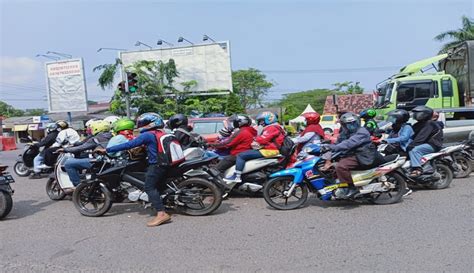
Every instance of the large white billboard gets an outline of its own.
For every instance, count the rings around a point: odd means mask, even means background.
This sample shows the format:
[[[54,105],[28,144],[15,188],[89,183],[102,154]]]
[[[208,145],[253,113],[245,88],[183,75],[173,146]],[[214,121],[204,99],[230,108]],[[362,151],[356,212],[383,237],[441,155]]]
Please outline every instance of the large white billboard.
[[[48,107],[50,113],[63,112],[68,112],[87,111],[87,95],[83,63],[82,59],[70,59],[46,63],[47,93],[48,91]]]
[[[170,59],[174,59],[179,75],[174,87],[179,90],[183,90],[180,83],[194,80],[197,82],[197,86],[191,90],[202,95],[208,94],[210,90],[221,90],[227,93],[232,91],[232,81],[230,51],[230,43],[227,41],[208,44],[195,45],[179,47],[149,50],[121,52],[120,57],[125,67],[129,66],[138,61],[143,60],[156,61],[160,60],[166,62]]]

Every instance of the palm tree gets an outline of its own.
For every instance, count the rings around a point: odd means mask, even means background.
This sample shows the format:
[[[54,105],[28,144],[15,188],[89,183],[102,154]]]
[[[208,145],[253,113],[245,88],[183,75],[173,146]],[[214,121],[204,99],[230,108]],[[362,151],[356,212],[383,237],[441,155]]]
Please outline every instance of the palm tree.
[[[440,53],[445,53],[448,49],[465,41],[474,40],[474,21],[470,19],[466,16],[462,16],[462,27],[456,30],[452,30],[444,32],[436,36],[434,39],[438,41],[443,41],[449,38],[451,41],[443,45],[442,50],[441,48]]]

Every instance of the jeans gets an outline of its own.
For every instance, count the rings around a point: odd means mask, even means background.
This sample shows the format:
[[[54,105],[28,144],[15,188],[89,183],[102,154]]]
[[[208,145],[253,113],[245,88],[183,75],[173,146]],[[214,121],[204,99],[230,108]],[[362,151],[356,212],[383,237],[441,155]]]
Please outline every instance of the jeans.
[[[39,154],[34,158],[33,162],[34,166],[34,168],[33,169],[35,173],[40,173],[41,171],[42,170],[38,167],[43,163],[44,159],[44,157]]]
[[[146,175],[145,181],[144,190],[148,196],[149,201],[151,202],[153,207],[158,211],[164,211],[164,206],[160,194],[158,190],[158,183],[164,183],[165,177],[166,179],[167,169],[153,164],[149,166]]]
[[[92,165],[89,158],[85,158],[79,159],[75,158],[71,158],[66,161],[66,162],[64,166],[66,171],[68,174],[69,178],[74,186],[78,186],[80,183],[80,172],[84,169],[89,169]]]
[[[257,150],[250,150],[241,153],[237,155],[236,166],[236,171],[238,171],[242,172],[245,166],[246,161],[253,159],[261,158],[265,157]]]
[[[410,151],[409,150],[409,155],[411,163],[411,167],[413,168],[417,168],[421,167],[422,164],[421,159],[424,155],[435,152],[434,148],[431,145],[427,144],[423,144],[415,147]]]

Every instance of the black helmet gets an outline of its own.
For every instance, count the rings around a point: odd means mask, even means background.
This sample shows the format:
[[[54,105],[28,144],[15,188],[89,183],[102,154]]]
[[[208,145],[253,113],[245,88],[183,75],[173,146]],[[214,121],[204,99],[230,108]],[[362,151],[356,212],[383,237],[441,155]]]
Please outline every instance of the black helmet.
[[[346,128],[349,132],[350,133],[355,133],[360,127],[361,122],[360,121],[360,117],[357,115],[351,112],[350,112],[343,114],[340,118],[340,122],[342,127]]]
[[[252,121],[249,116],[240,114],[236,114],[231,117],[233,127],[236,128],[240,128],[243,126],[250,126],[252,123]]]
[[[170,129],[175,129],[181,126],[188,126],[188,118],[183,114],[176,114],[172,116],[169,119],[167,124]]]
[[[57,120],[55,124],[56,124],[58,129],[61,130],[67,129],[69,126],[69,125],[66,121],[62,120]]]
[[[387,113],[387,122],[391,122],[392,124],[396,124],[400,125],[407,122],[409,120],[410,116],[409,112],[403,109],[396,109]]]
[[[426,121],[430,120],[433,116],[433,109],[430,108],[425,106],[418,106],[412,109],[413,117],[415,120],[420,121]]]

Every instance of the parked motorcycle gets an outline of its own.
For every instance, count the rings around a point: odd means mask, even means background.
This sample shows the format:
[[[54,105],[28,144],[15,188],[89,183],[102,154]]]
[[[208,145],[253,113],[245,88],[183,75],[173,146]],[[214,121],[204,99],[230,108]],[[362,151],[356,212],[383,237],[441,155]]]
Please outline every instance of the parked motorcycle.
[[[9,167],[4,165],[0,165],[0,219],[1,219],[7,216],[10,212],[12,208],[13,204],[12,196],[14,192],[14,190],[10,187],[10,183],[14,183],[15,182],[12,176],[6,172],[4,171]]]
[[[30,175],[33,171],[33,165],[34,167],[33,161],[36,156],[40,153],[40,149],[32,143],[29,143],[25,145],[25,146],[22,154],[18,156],[18,157],[14,166],[14,171],[18,176],[22,177],[26,177]],[[53,167],[47,167],[49,168],[45,168],[41,169],[41,173],[51,173],[53,169]]]
[[[472,151],[474,147],[472,141],[467,140],[459,144],[443,148],[440,152],[445,154],[444,159],[454,162],[453,166],[454,170],[454,178],[464,178],[469,176],[473,169],[473,160]]]
[[[139,159],[123,158],[112,158],[107,155],[102,155],[92,160],[91,175],[78,186],[74,192],[72,199],[75,206],[82,215],[94,217],[100,216],[108,212],[114,202],[121,202],[127,198],[132,201],[148,201],[148,197],[144,191],[144,187],[147,163],[144,158]],[[176,210],[187,215],[197,216],[210,214],[218,208],[222,201],[222,192],[219,186],[213,182],[206,167],[215,157],[206,156],[187,161],[169,170],[166,182],[161,184],[160,193],[166,208]]]
[[[324,201],[345,199],[345,196],[338,191],[339,188],[349,187],[347,183],[338,183],[332,171],[319,171],[326,161],[318,156],[320,152],[320,145],[310,145],[304,149],[310,156],[303,160],[298,161],[290,168],[276,172],[270,175],[270,179],[265,185],[263,189],[264,200],[273,208],[281,210],[287,210],[299,208],[307,201],[309,191],[315,193],[320,199]],[[358,189],[358,193],[348,199],[355,201],[367,201],[377,204],[391,204],[399,202],[402,198],[406,190],[406,184],[404,179],[398,170],[405,163],[406,159],[397,155],[391,155],[385,157],[384,163],[378,167],[367,170],[359,170],[351,172],[354,184]],[[337,153],[333,156],[333,160],[341,154]]]

